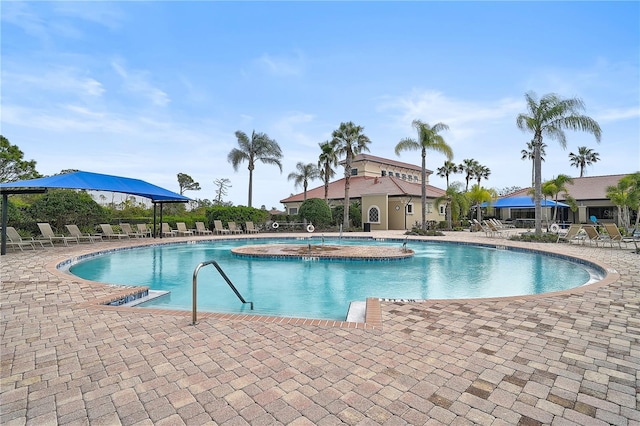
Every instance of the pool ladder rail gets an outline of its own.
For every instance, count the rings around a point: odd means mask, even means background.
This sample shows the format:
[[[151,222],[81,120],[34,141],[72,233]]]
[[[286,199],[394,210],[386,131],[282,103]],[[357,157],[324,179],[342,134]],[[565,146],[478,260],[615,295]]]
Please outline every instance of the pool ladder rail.
[[[243,304],[250,304],[250,309],[253,310],[254,309],[253,302],[247,302],[242,296],[228,277],[219,265],[215,260],[211,260],[198,264],[194,271],[193,276],[193,286],[192,290],[193,292],[192,321],[192,325],[197,325],[197,276],[200,269],[205,266],[212,264],[234,292]]]

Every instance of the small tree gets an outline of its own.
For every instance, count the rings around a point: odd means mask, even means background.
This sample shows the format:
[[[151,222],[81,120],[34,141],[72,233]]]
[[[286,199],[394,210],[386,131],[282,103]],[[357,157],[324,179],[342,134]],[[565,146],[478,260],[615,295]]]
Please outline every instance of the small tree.
[[[182,173],[177,173],[177,177],[179,185],[179,191],[180,195],[184,195],[184,191],[191,190],[201,190],[199,183],[194,181],[192,177],[186,174]]]
[[[298,214],[300,218],[309,222],[318,227],[325,227],[331,223],[332,217],[331,210],[327,203],[323,200],[318,198],[310,198],[303,202],[299,209]]]
[[[292,172],[288,175],[288,180],[293,180],[296,187],[303,185],[304,196],[304,200],[308,199],[307,198],[307,194],[308,182],[312,180],[316,179],[320,177],[320,172],[318,168],[315,164],[311,163],[305,164],[302,162],[298,162],[296,165],[296,171]]]
[[[213,180],[217,188],[216,193],[215,200],[214,200],[216,204],[223,204],[223,196],[228,196],[228,188],[232,187],[228,178],[224,178],[220,179]]]
[[[24,154],[17,146],[11,144],[8,139],[0,134],[0,183],[11,182],[22,180],[26,180],[41,177],[35,168],[37,163],[33,160],[29,161],[23,160]]]

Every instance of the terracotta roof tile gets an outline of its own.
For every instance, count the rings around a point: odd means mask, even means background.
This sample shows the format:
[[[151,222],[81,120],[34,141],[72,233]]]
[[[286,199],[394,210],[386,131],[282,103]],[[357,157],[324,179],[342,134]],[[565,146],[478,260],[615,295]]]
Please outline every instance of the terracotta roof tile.
[[[391,196],[395,196],[410,195],[416,197],[421,197],[421,184],[409,182],[395,177],[376,177],[354,176],[350,178],[350,198],[360,198],[364,195],[385,193]],[[331,200],[340,200],[344,198],[345,178],[330,183],[329,187],[328,198]],[[307,198],[319,198],[324,199],[324,185],[307,190]],[[427,198],[436,198],[445,194],[445,191],[430,185],[426,185],[426,192]],[[304,193],[299,193],[286,198],[279,202],[283,203],[296,202],[304,200]]]

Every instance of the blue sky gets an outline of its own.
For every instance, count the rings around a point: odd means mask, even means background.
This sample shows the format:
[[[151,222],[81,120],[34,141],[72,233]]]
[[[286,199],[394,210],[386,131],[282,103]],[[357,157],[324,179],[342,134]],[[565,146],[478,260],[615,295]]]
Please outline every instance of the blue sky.
[[[203,190],[186,192],[187,197],[214,199],[214,179],[230,178],[229,200],[236,205],[247,205],[248,175],[245,162],[235,173],[226,156],[236,145],[235,130],[265,132],[282,146],[284,168],[258,163],[254,172],[253,206],[282,207],[278,200],[302,191],[286,178],[298,162],[317,163],[319,147],[344,120],[360,124],[371,141],[370,154],[420,165],[419,152],[393,153],[401,138],[417,136],[410,123],[416,118],[431,124],[442,121],[451,128],[442,134],[453,150],[456,164],[471,157],[492,170],[485,187],[529,186],[531,177],[531,162],[521,160],[521,151],[532,136],[516,128],[516,116],[526,111],[524,93],[532,91],[540,96],[553,92],[563,97],[580,97],[586,105],[585,113],[598,121],[603,131],[601,144],[588,134],[569,131],[566,151],[555,141],[546,139],[547,155],[542,167],[543,180],[562,174],[578,176],[580,170],[570,166],[568,155],[584,145],[600,153],[600,161],[586,170],[588,176],[640,171],[640,2],[15,2],[1,2],[2,134],[34,161],[42,174],[54,174],[66,168],[138,178],[177,191],[177,173],[190,174]],[[435,171],[446,159],[439,153],[427,152],[427,168]],[[445,181],[433,174],[429,183],[444,188]],[[462,174],[450,179],[464,181]]]

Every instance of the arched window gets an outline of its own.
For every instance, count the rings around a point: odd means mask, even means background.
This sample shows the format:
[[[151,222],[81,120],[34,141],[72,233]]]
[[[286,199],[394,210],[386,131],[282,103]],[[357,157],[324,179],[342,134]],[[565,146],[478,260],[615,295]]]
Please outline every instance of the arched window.
[[[369,208],[368,213],[368,222],[371,223],[380,223],[380,211],[378,207],[377,206],[373,206]]]

